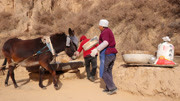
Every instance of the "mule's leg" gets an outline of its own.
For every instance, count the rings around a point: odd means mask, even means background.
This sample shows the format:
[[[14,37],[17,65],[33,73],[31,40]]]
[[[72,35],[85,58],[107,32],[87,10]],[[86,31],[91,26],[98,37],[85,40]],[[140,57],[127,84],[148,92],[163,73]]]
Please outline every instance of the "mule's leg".
[[[19,87],[18,86],[14,77],[14,72],[15,66],[9,66],[9,69],[8,74],[10,75],[13,82],[15,88]]]
[[[10,65],[7,67],[9,67],[8,71],[5,82],[5,86],[9,86],[8,85],[9,76],[11,76],[11,78],[14,84],[14,87],[17,88],[18,87],[14,77],[14,72],[15,66]],[[9,64],[13,63],[12,62],[10,58],[7,58],[8,65]]]
[[[52,66],[47,63],[49,62],[41,62],[40,60],[39,64],[40,62],[40,65],[50,72],[52,74],[54,86],[57,91],[58,88],[58,81],[56,75],[56,71],[51,67]]]
[[[9,74],[9,69],[8,71],[5,82],[5,86],[8,86]]]
[[[8,71],[5,82],[5,86],[8,86],[9,75],[10,69],[11,68],[10,65],[7,67],[9,68]],[[7,58],[8,64],[9,64],[12,62],[10,58]]]
[[[47,87],[43,86],[42,81],[42,76],[44,75],[45,69],[44,68],[40,66],[39,71],[39,87],[43,88],[41,89],[47,89],[45,88]]]

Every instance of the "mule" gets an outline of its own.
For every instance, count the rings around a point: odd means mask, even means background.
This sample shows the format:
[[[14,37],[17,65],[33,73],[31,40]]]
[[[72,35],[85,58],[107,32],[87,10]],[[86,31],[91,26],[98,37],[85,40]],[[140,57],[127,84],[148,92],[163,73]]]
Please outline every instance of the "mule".
[[[22,40],[17,38],[13,38],[6,41],[3,46],[2,51],[5,58],[5,61],[7,61],[9,66],[8,67],[8,71],[7,76],[5,81],[5,85],[8,86],[8,82],[9,76],[10,76],[13,82],[15,88],[19,87],[18,86],[15,79],[14,74],[14,70],[17,66],[18,65],[25,67],[28,67],[39,66],[41,67],[39,71],[40,72],[39,79],[39,87],[43,88],[47,88],[42,84],[42,76],[44,69],[45,69],[51,73],[53,78],[53,82],[55,89],[58,89],[58,81],[56,77],[56,70],[55,70],[51,67],[50,63],[53,59],[54,56],[52,54],[49,50],[49,49],[44,42],[43,44],[41,37],[38,38],[29,40]],[[50,36],[51,42],[54,49],[55,53],[59,53],[63,51],[70,57],[73,57],[74,53],[77,49],[77,44],[72,40],[64,33],[57,33]],[[72,38],[74,35],[73,30],[69,29],[69,34]],[[6,64],[4,61],[4,65]]]

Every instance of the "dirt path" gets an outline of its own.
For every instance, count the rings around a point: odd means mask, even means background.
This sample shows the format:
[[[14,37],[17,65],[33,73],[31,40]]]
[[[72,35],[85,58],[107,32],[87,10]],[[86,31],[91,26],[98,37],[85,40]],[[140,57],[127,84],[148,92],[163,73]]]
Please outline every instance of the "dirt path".
[[[64,79],[60,81],[60,89],[56,91],[53,86],[52,82],[47,79],[44,80],[44,85],[48,85],[46,90],[41,90],[43,89],[39,88],[37,79],[32,79],[32,77],[25,69],[26,68],[19,68],[15,70],[15,71],[17,83],[20,87],[16,90],[12,84],[11,78],[9,81],[10,86],[6,87],[4,85],[5,76],[0,75],[0,97],[1,101],[52,101],[50,100],[57,101],[170,101],[171,99],[164,98],[158,97],[147,97],[135,95],[125,92],[118,90],[116,94],[112,95],[108,95],[101,90],[103,90],[100,86],[100,79],[98,79],[94,82],[91,82],[85,78],[81,79]],[[82,72],[85,69],[81,69]]]

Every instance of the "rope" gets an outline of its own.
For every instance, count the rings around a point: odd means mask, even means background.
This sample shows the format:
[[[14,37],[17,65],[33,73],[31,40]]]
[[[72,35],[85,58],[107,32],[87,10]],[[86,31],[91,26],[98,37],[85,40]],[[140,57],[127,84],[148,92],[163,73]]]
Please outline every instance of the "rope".
[[[33,55],[33,56],[43,53],[42,50],[46,48],[48,46],[44,46],[44,47],[34,54]]]

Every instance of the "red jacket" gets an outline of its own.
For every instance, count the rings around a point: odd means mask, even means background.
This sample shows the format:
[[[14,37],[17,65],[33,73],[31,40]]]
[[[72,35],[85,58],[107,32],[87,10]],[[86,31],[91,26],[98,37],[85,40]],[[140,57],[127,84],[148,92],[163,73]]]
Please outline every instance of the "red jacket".
[[[99,45],[97,44],[91,48],[89,50],[85,51],[82,46],[91,39],[88,39],[84,36],[83,35],[80,39],[80,41],[82,41],[80,44],[80,45],[77,51],[80,53],[83,49],[83,56],[85,57],[90,56],[91,50],[92,50]]]

